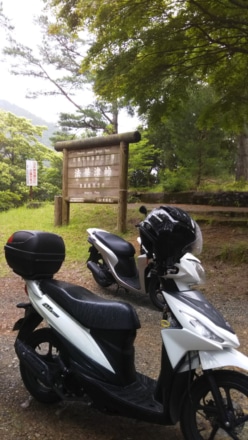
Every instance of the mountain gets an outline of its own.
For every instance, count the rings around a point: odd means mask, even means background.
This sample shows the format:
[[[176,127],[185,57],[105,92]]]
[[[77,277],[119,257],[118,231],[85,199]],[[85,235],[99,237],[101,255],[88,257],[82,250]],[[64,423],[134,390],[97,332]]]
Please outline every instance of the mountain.
[[[55,123],[48,122],[39,117],[24,109],[16,105],[5,100],[0,99],[0,109],[4,110],[5,111],[10,112],[19,117],[23,117],[27,119],[31,120],[33,125],[37,125],[46,126],[48,130],[44,130],[43,135],[43,136],[39,138],[39,141],[45,145],[50,148],[53,148],[49,139],[55,131],[59,130],[58,129]]]

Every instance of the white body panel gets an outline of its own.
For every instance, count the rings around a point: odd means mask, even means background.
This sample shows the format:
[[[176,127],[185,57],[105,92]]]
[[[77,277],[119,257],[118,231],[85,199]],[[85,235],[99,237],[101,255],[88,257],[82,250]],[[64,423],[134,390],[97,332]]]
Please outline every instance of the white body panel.
[[[134,292],[147,293],[145,289],[145,270],[147,266],[147,258],[145,254],[139,255],[137,258],[137,266],[139,278],[139,283],[140,285],[138,289],[130,285],[121,278],[118,275],[114,267],[118,264],[118,259],[116,255],[95,236],[95,232],[99,231],[103,232],[108,233],[108,231],[102,229],[96,228],[88,228],[87,231],[89,235],[94,243],[95,248],[100,252],[105,262],[108,266],[117,283],[124,288]]]
[[[222,350],[218,344],[205,338],[203,338],[190,331],[186,329],[173,329],[168,328],[161,331],[163,343],[164,343],[167,353],[171,363],[172,367],[175,368],[186,353],[190,351],[209,350],[215,350],[218,348]]]
[[[30,301],[35,309],[45,320],[53,328],[64,337],[80,351],[113,373],[115,373],[112,367],[103,353],[91,335],[90,330],[84,327],[51,299],[40,291],[38,282],[27,280],[26,282]]]
[[[225,347],[230,347],[237,348],[240,344],[236,334],[226,330],[218,326],[211,320],[207,316],[202,314],[196,310],[187,305],[183,303],[174,296],[169,295],[165,292],[162,292],[170,308],[175,315],[182,326],[184,330],[189,331],[192,335],[197,336],[195,330],[190,321],[190,317],[198,320],[208,328],[216,335],[220,338],[223,339],[223,343],[217,343],[217,345],[221,350]],[[202,340],[206,339],[210,343],[214,345],[208,349],[214,349],[216,342],[202,337]],[[195,349],[201,349],[200,347]]]
[[[248,370],[248,358],[241,353],[233,349],[239,346],[239,341],[236,334],[229,331],[217,325],[205,315],[185,304],[174,296],[168,294],[164,291],[163,294],[170,308],[182,326],[182,328],[177,328],[169,327],[161,330],[162,339],[172,366],[174,369],[188,352],[192,352],[192,359],[191,368],[197,368],[201,363],[202,369],[220,368],[230,366],[238,367],[242,369]],[[196,319],[204,326],[212,331],[218,339],[212,339],[197,332],[192,322]],[[182,372],[186,366],[181,367]],[[198,356],[194,355],[198,352]]]
[[[198,362],[194,356],[194,364],[192,358],[191,367],[196,369],[200,364],[203,370],[215,368],[221,368],[229,366],[238,367],[242,369],[248,370],[248,357],[236,350],[231,348],[223,348],[220,344],[194,334],[184,329],[165,329],[161,331],[163,342],[166,348],[172,367],[175,368],[186,353],[191,352],[198,352],[199,355]]]
[[[199,351],[200,360],[203,369],[222,368],[228,366],[232,366],[240,368],[248,371],[248,357],[238,351],[231,348],[225,348],[222,352],[214,350],[206,352],[204,351]]]

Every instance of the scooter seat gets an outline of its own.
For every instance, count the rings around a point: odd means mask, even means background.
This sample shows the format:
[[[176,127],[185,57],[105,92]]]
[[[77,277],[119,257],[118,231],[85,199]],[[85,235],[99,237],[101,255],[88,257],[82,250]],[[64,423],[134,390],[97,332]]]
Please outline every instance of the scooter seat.
[[[96,231],[94,234],[98,240],[99,240],[110,249],[117,255],[120,254],[123,256],[127,256],[132,257],[135,253],[135,249],[133,245],[120,237],[114,234],[103,231]]]
[[[127,330],[140,328],[140,322],[135,310],[130,304],[118,301],[107,300],[93,293],[84,287],[61,281],[52,279],[43,279],[40,283],[40,287],[41,291],[52,299],[61,307],[83,325],[90,329],[98,329]]]

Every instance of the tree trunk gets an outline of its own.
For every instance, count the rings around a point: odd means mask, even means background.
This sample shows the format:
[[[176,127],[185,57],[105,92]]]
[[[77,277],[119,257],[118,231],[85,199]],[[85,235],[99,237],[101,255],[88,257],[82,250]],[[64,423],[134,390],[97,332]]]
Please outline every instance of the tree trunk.
[[[112,112],[113,128],[113,134],[117,134],[118,132],[118,105],[116,101],[113,105],[112,103]]]
[[[248,181],[248,134],[244,133],[239,135],[237,145],[237,151],[236,172],[236,179],[237,181],[242,180]]]

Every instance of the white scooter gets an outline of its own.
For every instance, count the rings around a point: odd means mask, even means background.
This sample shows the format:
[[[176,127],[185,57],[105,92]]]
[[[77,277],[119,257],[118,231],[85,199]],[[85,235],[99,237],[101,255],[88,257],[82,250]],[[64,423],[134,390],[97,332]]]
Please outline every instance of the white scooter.
[[[5,247],[5,255],[7,262],[14,272],[24,279],[29,302],[17,305],[25,310],[24,317],[17,322],[14,328],[18,333],[15,344],[15,349],[20,361],[20,372],[27,390],[39,401],[45,403],[61,400],[80,400],[112,415],[124,416],[162,425],[171,425],[180,421],[182,432],[186,440],[225,439],[248,440],[248,358],[236,350],[240,343],[235,333],[219,312],[196,290],[179,290],[173,293],[163,289],[164,277],[160,277],[165,304],[161,326],[162,343],[161,360],[161,370],[157,380],[140,373],[135,369],[134,354],[134,342],[140,323],[134,308],[127,303],[103,299],[81,286],[54,279],[54,275],[60,268],[65,256],[65,246],[62,238],[55,234],[36,231],[17,231],[9,239]],[[192,251],[201,233],[192,220],[190,224],[185,223],[186,240],[181,236],[183,249],[187,241]],[[174,235],[175,255],[179,250],[179,231],[184,228],[171,216],[171,229],[165,236]],[[197,260],[193,260],[188,276],[199,267],[202,274],[202,269]],[[43,319],[48,326],[38,327]],[[174,258],[171,249],[170,262]],[[178,274],[181,268],[178,262]]]
[[[99,228],[91,228],[87,229],[88,235],[88,242],[92,245],[89,249],[89,257],[87,261],[87,267],[92,273],[94,280],[102,287],[107,287],[116,284],[118,288],[123,288],[128,291],[137,293],[148,294],[154,306],[160,310],[163,309],[165,302],[162,289],[165,289],[171,292],[176,292],[179,290],[187,290],[193,285],[197,285],[204,282],[204,270],[200,270],[200,261],[193,255],[185,250],[176,254],[176,242],[170,243],[167,237],[163,238],[167,231],[163,229],[167,223],[167,217],[171,211],[179,223],[184,217],[189,218],[187,213],[178,208],[166,206],[162,206],[152,210],[145,220],[136,225],[139,230],[138,242],[140,246],[140,255],[135,259],[135,249],[133,245],[122,238],[116,235]],[[160,253],[167,258],[166,277],[165,276],[165,268],[161,267]],[[173,254],[177,259],[171,259],[169,254],[171,245],[174,247]],[[143,205],[140,209],[141,214],[147,214],[147,209]],[[201,250],[201,243],[199,243],[199,250],[195,248],[195,252]],[[161,246],[156,245],[159,241]],[[164,279],[162,284],[161,275]],[[189,231],[184,230],[183,234]]]

